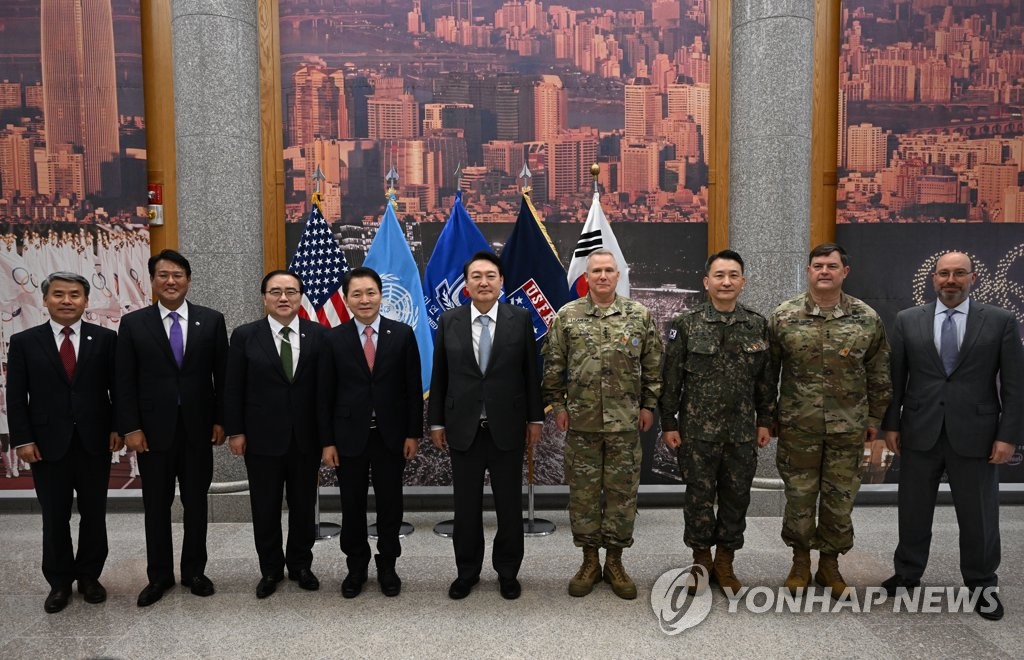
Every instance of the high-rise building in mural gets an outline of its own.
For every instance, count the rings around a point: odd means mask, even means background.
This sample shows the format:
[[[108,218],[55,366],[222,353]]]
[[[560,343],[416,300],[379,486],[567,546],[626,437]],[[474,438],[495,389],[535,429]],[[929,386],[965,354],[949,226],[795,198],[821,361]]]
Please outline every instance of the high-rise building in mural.
[[[54,158],[69,146],[82,152],[85,193],[112,197],[121,193],[117,92],[113,24],[110,0],[42,0],[40,18],[42,81],[47,153]]]

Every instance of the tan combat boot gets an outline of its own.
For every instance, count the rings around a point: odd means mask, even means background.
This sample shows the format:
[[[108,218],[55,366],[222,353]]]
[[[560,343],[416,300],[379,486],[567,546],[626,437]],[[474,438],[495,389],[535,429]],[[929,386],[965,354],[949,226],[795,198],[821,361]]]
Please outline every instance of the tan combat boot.
[[[713,573],[713,561],[710,548],[693,548],[693,564],[700,566],[705,570],[709,583]],[[691,573],[687,582],[687,588],[689,595],[697,594],[699,585],[695,576]]]
[[[793,547],[793,565],[784,583],[784,587],[790,590],[794,595],[798,595],[798,590],[806,588],[810,581],[810,553],[808,549]]]
[[[581,597],[591,593],[593,586],[602,579],[602,571],[597,546],[584,546],[583,550],[584,556],[583,562],[577,573],[570,581],[568,587],[568,593],[575,597]]]
[[[815,581],[820,585],[824,587],[831,588],[831,594],[833,598],[838,599],[846,592],[848,586],[839,570],[838,563],[838,555],[832,554],[821,553],[819,557],[818,569],[815,575]]]
[[[609,547],[606,551],[606,560],[604,568],[604,581],[610,584],[614,593],[622,599],[635,599],[637,595],[636,585],[626,572],[621,562],[622,548],[618,547]]]
[[[717,547],[713,567],[713,575],[727,598],[730,594],[735,597],[742,587],[734,572],[733,566],[734,550],[726,548]]]

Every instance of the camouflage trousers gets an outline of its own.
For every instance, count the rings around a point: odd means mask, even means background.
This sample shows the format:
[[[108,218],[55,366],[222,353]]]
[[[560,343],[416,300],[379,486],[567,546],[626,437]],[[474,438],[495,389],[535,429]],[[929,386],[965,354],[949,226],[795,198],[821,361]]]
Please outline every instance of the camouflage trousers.
[[[632,535],[635,521],[642,452],[639,435],[636,431],[622,433],[578,432],[570,429],[567,434],[564,458],[566,480],[570,490],[569,511],[574,544],[579,547],[587,546],[606,547],[630,547],[633,542]]]
[[[783,429],[780,434],[776,459],[778,470],[785,484],[786,503],[783,520],[782,538],[789,547],[815,549],[828,554],[843,554],[853,547],[854,534],[851,516],[855,498],[861,484],[860,469],[863,454],[864,432],[845,434],[811,434],[799,431]]]
[[[726,443],[684,440],[677,453],[683,480],[686,485],[684,504],[684,543],[691,548],[709,548],[714,546],[736,550],[742,548],[751,488],[757,465],[757,447],[756,442]],[[716,498],[718,505],[717,516],[715,509]]]

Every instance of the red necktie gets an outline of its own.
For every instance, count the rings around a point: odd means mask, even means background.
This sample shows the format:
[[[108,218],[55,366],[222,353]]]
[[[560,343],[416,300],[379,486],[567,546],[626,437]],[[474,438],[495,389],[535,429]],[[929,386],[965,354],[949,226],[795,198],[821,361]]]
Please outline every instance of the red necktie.
[[[363,345],[365,358],[369,369],[372,373],[374,367],[375,357],[375,348],[372,335],[373,335],[373,330],[372,326],[366,326],[364,329],[364,333],[366,337]]]
[[[74,347],[71,340],[71,336],[74,332],[72,328],[68,327],[64,327],[61,332],[65,336],[59,350],[60,358],[68,376],[69,380],[73,380],[76,367],[76,357]]]

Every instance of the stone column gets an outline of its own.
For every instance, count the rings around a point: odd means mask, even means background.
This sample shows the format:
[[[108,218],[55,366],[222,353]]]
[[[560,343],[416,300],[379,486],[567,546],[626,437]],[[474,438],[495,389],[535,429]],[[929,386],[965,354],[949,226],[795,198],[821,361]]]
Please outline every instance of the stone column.
[[[257,44],[257,3],[252,0],[174,0],[172,7],[172,32],[174,80],[173,101],[175,106],[177,163],[179,250],[190,260],[194,274],[189,299],[224,312],[230,332],[234,326],[259,317],[262,312],[257,286],[263,274],[263,229],[261,187],[259,76]],[[217,449],[214,482],[245,479],[244,465],[224,450]]]
[[[810,226],[810,181],[814,36],[814,0],[735,0],[732,5],[731,28],[731,107],[730,132],[729,213],[730,244],[744,257],[749,280],[743,295],[744,302],[766,315],[782,300],[804,289]],[[757,477],[777,478],[774,446],[761,452]]]

